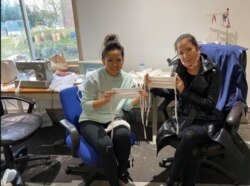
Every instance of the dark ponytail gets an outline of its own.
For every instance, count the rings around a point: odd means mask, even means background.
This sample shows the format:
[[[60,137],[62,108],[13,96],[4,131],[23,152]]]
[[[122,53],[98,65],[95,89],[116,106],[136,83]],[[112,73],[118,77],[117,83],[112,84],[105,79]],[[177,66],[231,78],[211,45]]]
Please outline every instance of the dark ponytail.
[[[109,52],[113,50],[119,50],[121,52],[123,59],[124,57],[124,48],[120,43],[118,39],[118,36],[115,34],[109,34],[111,35],[107,35],[104,39],[103,46],[102,55],[102,59],[104,59],[108,52]]]

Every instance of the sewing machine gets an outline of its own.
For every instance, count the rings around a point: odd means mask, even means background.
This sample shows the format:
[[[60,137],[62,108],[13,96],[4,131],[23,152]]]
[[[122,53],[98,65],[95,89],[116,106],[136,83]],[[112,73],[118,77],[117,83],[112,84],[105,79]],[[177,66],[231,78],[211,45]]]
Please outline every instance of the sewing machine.
[[[51,82],[53,77],[53,73],[51,68],[51,64],[50,61],[40,60],[37,60],[33,61],[16,61],[16,66],[18,71],[18,75],[16,80],[15,81],[15,87],[18,87],[20,82],[20,87],[24,88],[48,88]]]

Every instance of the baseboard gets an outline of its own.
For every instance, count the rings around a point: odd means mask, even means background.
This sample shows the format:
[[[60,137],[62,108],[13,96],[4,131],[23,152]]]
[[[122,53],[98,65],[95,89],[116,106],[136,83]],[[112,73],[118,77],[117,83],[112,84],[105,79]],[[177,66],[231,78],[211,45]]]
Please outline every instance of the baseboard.
[[[248,111],[245,113],[243,113],[241,120],[241,124],[250,124],[250,107],[248,107]]]

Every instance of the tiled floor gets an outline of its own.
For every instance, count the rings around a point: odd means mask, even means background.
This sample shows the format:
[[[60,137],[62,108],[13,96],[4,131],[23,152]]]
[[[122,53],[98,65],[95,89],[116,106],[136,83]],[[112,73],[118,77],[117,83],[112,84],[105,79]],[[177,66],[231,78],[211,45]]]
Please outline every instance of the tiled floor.
[[[163,169],[156,165],[162,157],[166,156],[166,153],[171,154],[173,154],[174,151],[171,149],[167,149],[166,152],[161,153],[156,158],[155,153],[155,146],[153,145],[148,144],[144,142],[141,142],[141,145],[133,147],[132,152],[134,154],[135,162],[135,166],[130,169],[130,173],[136,182],[134,182],[136,186],[164,186],[164,182],[159,181],[164,179],[158,177],[158,181],[156,176],[160,175],[162,176]],[[72,179],[72,181],[70,182],[65,183],[59,182],[56,181],[50,184],[42,183],[26,183],[27,185],[34,186],[46,185],[55,186],[82,186],[84,185],[81,179],[80,177],[80,179],[76,177],[77,180]],[[250,149],[250,124],[243,124],[240,126],[239,133],[240,137],[244,140],[245,144],[249,147],[247,148]],[[96,181],[90,186],[108,186],[108,183],[105,181]],[[231,184],[209,184],[204,183],[200,184],[195,184],[198,186],[228,186]],[[140,173],[138,173],[138,169],[144,171]],[[250,184],[241,184],[245,186]],[[145,148],[147,148],[146,153],[145,152]],[[148,181],[143,181],[143,180],[147,180]],[[250,178],[250,174],[249,172],[249,176]],[[60,168],[63,169],[63,167]],[[62,171],[64,170],[59,170]]]
[[[84,184],[80,181],[73,181],[70,183],[54,183],[50,185],[45,185],[48,186],[84,186]],[[165,184],[163,183],[156,183],[140,182],[134,182],[135,186],[165,186]],[[109,186],[109,184],[105,181],[97,181],[90,185],[93,186]],[[196,184],[196,186],[230,186],[232,185],[213,184]],[[33,184],[35,183],[28,183],[27,182],[28,186],[42,186],[42,184],[37,183]],[[248,185],[240,185],[243,186],[250,186]]]

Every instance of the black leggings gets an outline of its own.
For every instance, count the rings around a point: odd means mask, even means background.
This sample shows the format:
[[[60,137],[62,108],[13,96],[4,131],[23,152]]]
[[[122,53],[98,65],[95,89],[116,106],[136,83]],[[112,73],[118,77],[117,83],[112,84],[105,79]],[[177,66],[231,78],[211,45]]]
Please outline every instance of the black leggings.
[[[104,172],[111,186],[119,186],[119,180],[118,178],[120,174],[126,173],[127,170],[128,160],[131,148],[130,133],[129,129],[124,126],[120,126],[115,128],[113,134],[113,143],[111,140],[109,131],[108,135],[104,129],[108,125],[104,125],[100,123],[92,121],[84,121],[80,123],[80,131],[81,133],[92,147],[96,150],[100,158],[100,162],[101,166],[104,170]]]
[[[183,133],[179,143],[176,150],[170,173],[170,178],[175,181],[180,181],[182,182],[184,186],[189,186],[194,185],[197,173],[199,166],[200,155],[199,151],[200,147],[199,146],[209,140],[209,138],[205,132],[199,132],[195,130],[190,129],[186,129]]]

